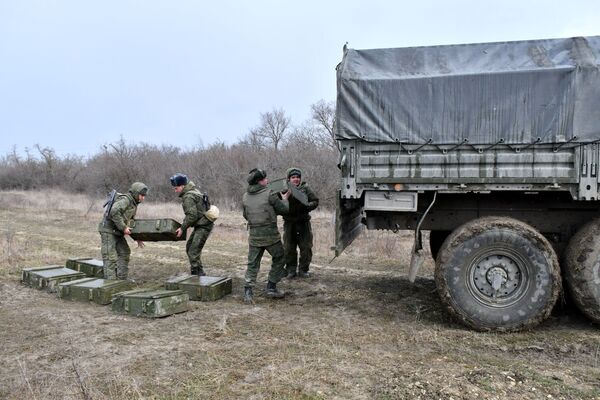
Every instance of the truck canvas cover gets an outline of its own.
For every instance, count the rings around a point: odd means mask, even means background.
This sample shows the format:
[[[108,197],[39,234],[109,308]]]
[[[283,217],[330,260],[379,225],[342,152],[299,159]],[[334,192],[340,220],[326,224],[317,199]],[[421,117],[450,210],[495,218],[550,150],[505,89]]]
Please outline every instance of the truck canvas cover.
[[[338,90],[336,116],[336,138],[371,142],[421,144],[455,144],[467,141],[472,144],[492,144],[500,142],[508,144],[586,142],[600,139],[600,87],[597,83],[599,79],[600,55],[600,36],[561,39],[367,50],[348,49],[337,69]]]

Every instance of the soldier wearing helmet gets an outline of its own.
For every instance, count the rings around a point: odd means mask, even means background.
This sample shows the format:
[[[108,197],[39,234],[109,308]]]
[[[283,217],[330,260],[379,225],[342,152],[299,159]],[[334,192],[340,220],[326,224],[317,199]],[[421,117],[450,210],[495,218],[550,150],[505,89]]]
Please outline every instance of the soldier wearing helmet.
[[[200,192],[194,183],[189,180],[187,176],[181,173],[177,173],[170,178],[171,184],[174,190],[182,199],[182,205],[185,216],[181,227],[175,232],[178,238],[190,227],[195,228],[189,237],[186,246],[186,251],[190,265],[191,275],[206,276],[201,258],[201,253],[214,225],[213,221],[207,216],[207,212],[210,208],[210,204],[207,195]]]
[[[130,223],[134,219],[137,209],[138,204],[142,203],[147,195],[148,189],[144,183],[138,182],[133,182],[127,194],[119,194],[115,200],[106,219],[101,222],[98,229],[101,236],[101,251],[103,260],[104,276],[105,279],[127,279],[128,275],[128,267],[131,251],[124,236],[131,235]],[[137,241],[139,247],[143,248],[145,244],[141,241]]]

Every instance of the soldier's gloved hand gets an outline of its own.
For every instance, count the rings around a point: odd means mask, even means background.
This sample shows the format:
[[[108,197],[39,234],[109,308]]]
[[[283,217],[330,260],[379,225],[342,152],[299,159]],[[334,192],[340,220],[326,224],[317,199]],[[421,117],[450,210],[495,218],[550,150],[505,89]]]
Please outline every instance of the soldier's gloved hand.
[[[182,229],[180,228],[178,228],[175,233],[176,233],[176,237],[178,238],[181,237],[182,233]]]
[[[140,240],[138,240],[137,242],[136,240],[138,247],[139,248],[144,248],[145,246],[144,242]]]
[[[130,235],[131,233],[131,229],[128,227],[126,227],[123,232],[125,236],[126,235]]]

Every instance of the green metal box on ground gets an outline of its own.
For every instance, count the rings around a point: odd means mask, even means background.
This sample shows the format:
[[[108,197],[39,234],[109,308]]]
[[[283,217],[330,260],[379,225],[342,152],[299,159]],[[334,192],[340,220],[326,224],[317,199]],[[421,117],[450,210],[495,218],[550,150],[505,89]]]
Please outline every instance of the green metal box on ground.
[[[122,280],[111,280],[92,278],[84,278],[58,284],[58,294],[59,298],[82,301],[91,301],[101,305],[105,305],[110,303],[113,295],[130,290],[132,285],[130,282]]]
[[[175,231],[182,225],[173,219],[139,219],[131,222],[131,236],[133,240],[152,241],[171,241],[186,240],[186,232],[183,232],[181,237],[177,238]]]
[[[200,277],[193,275],[186,275],[172,278],[165,282],[165,288],[169,290],[179,289],[185,291],[189,296],[190,300],[199,301],[214,301],[232,293],[232,279],[227,277],[214,277],[204,276]]]
[[[82,272],[89,277],[104,278],[103,265],[103,261],[91,258],[69,258],[66,263],[66,267],[77,271]]]
[[[39,289],[46,289],[50,292],[56,292],[58,283],[84,278],[86,274],[61,266],[45,266],[41,267],[24,268],[22,271],[22,282],[27,285]]]
[[[187,311],[189,298],[188,294],[180,290],[142,289],[138,289],[115,294],[112,299],[112,310],[118,313],[151,318],[164,317],[170,315]]]

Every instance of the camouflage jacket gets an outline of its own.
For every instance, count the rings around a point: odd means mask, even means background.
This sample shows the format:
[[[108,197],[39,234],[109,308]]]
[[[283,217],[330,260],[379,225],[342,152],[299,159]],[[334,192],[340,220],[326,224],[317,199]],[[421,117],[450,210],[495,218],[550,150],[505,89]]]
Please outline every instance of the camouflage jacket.
[[[289,204],[287,200],[283,200],[279,198],[278,193],[270,191],[267,187],[256,184],[249,186],[243,197],[243,212],[244,218],[248,221],[249,235],[249,242],[250,246],[263,247],[271,245],[281,240],[277,225],[277,219],[276,215],[285,215],[289,210]],[[262,221],[254,221],[253,215],[256,215],[256,211],[262,211],[263,215],[269,215]],[[268,195],[264,191],[269,191]]]
[[[317,208],[319,204],[319,199],[315,193],[305,182],[301,182],[297,189],[306,194],[308,199],[308,206],[306,206],[292,196],[290,196],[289,201],[289,213],[283,216],[284,220],[292,222],[301,221],[307,221],[311,219],[309,212]]]
[[[107,233],[111,233],[116,235],[123,236],[123,232],[127,226],[129,226],[131,221],[133,220],[137,210],[137,203],[131,193],[118,195],[113,204],[110,212],[106,220],[100,222],[98,230],[100,232]]]
[[[182,223],[181,229],[185,230],[190,227],[200,227],[208,229],[212,228],[213,224],[214,223],[207,219],[204,214],[210,206],[209,204],[204,202],[204,196],[197,188],[194,183],[190,181],[184,186],[183,190],[179,195],[182,199],[182,204],[185,217]]]

